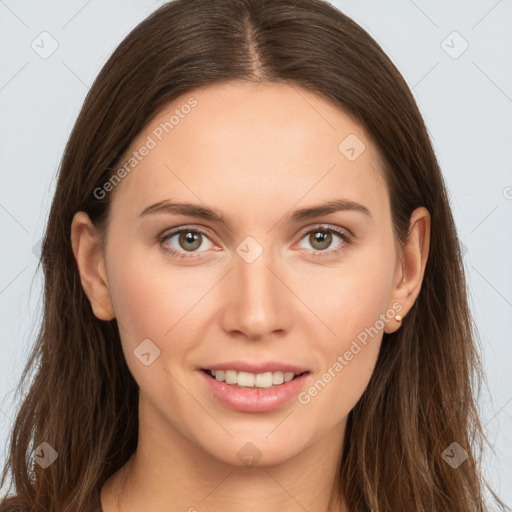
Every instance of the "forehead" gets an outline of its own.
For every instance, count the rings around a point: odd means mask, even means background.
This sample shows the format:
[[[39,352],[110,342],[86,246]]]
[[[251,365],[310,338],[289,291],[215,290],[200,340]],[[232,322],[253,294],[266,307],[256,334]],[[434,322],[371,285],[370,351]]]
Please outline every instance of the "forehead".
[[[221,208],[222,199],[231,203],[235,198],[246,207],[257,207],[262,200],[290,206],[302,200],[327,199],[341,195],[360,201],[366,197],[375,203],[387,198],[377,151],[361,127],[346,113],[314,93],[294,85],[269,83],[261,84],[235,82],[211,85],[194,89],[178,97],[158,113],[132,143],[120,166],[129,162],[127,176],[118,186],[119,202],[141,209],[149,203],[178,197],[187,201],[202,201]]]

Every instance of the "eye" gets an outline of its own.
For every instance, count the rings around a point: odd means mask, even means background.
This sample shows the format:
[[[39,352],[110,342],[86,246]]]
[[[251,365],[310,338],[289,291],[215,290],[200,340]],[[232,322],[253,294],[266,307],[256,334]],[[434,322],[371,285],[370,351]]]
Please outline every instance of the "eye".
[[[346,244],[350,243],[350,235],[342,230],[341,228],[333,227],[318,226],[309,230],[303,234],[301,241],[304,240],[313,248],[312,251],[315,255],[330,255],[338,253]],[[336,240],[336,238],[341,240],[334,249],[329,249]],[[302,248],[306,247],[300,246]]]
[[[205,232],[197,228],[191,228],[183,227],[178,230],[166,234],[159,238],[159,242],[163,250],[170,253],[175,256],[185,258],[190,257],[194,257],[194,254],[204,252],[212,248],[214,245]],[[205,251],[197,251],[202,245]],[[204,244],[205,241],[207,242],[204,248]]]
[[[158,241],[163,250],[174,257],[183,258],[190,258],[199,257],[200,254],[216,247],[210,239],[205,231],[196,227],[189,227],[185,226],[159,237]],[[304,248],[301,244],[300,247],[309,251],[315,256],[323,256],[336,254],[342,250],[345,245],[351,242],[351,235],[340,228],[336,227],[317,226],[302,234],[300,241],[305,240],[313,249]],[[340,240],[334,249],[329,249],[336,240]],[[205,250],[199,251],[201,247]]]

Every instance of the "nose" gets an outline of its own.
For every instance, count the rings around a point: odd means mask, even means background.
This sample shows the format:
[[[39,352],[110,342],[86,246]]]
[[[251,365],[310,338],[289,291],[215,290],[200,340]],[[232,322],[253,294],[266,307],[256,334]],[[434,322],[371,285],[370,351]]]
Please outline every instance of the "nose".
[[[221,313],[221,324],[226,333],[237,334],[251,340],[263,339],[278,335],[282,335],[289,330],[293,306],[291,302],[293,295],[283,282],[280,272],[272,258],[270,250],[263,250],[262,254],[255,260],[251,262],[245,260],[237,254],[234,257],[234,268],[229,272],[222,292],[225,296]]]

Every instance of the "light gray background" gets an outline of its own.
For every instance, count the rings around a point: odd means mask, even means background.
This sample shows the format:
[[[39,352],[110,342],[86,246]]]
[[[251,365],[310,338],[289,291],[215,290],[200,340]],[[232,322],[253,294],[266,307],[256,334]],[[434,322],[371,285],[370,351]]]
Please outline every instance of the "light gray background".
[[[512,502],[512,281],[512,0],[389,0],[341,0],[332,2],[370,32],[396,64],[411,87],[428,126],[447,183],[461,241],[466,252],[464,259],[471,291],[471,307],[481,334],[483,357],[490,387],[481,398],[482,418],[492,450],[488,449],[484,460],[487,477],[509,506]],[[117,44],[136,24],[164,2],[145,0],[74,0],[68,1],[0,0],[0,216],[1,238],[0,265],[0,465],[18,401],[13,393],[39,325],[41,309],[41,274],[36,272],[39,246],[55,184],[55,176],[65,144],[89,86]],[[53,38],[59,47],[45,59],[30,47],[39,44],[39,51],[50,50]],[[51,36],[39,35],[46,30]]]

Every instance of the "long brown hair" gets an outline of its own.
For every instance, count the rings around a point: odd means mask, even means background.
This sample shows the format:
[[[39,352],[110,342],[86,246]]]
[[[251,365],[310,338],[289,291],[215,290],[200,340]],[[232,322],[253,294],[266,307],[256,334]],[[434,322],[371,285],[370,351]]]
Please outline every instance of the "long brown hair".
[[[313,91],[348,113],[363,126],[379,150],[391,200],[395,240],[404,242],[412,210],[422,205],[430,211],[432,222],[430,253],[419,298],[397,332],[384,335],[377,365],[366,391],[350,413],[338,477],[339,487],[351,511],[477,512],[485,510],[479,458],[484,438],[474,399],[482,371],[475,346],[475,332],[468,307],[464,273],[458,241],[443,179],[424,123],[406,82],[376,42],[357,24],[323,0],[177,0],[164,5],[136,27],[115,50],[90,89],[65,150],[42,247],[41,262],[45,277],[43,322],[37,340],[21,378],[24,383],[33,368],[35,374],[15,419],[2,485],[10,470],[17,495],[1,502],[0,511],[87,512],[99,507],[99,491],[108,478],[128,461],[138,443],[138,388],[123,358],[117,322],[97,320],[82,287],[70,243],[70,225],[76,211],[86,211],[97,226],[105,230],[111,196],[99,200],[92,192],[108,180],[131,142],[161,108],[191,88],[235,80],[258,82],[283,82]],[[45,441],[59,453],[57,462],[44,469],[32,462],[31,451]],[[443,458],[441,453],[455,441],[468,453],[468,458],[455,470]]]

